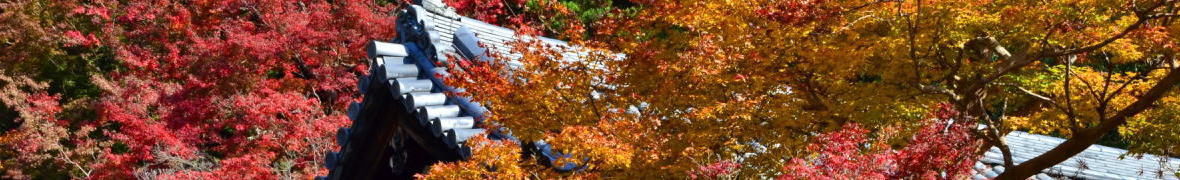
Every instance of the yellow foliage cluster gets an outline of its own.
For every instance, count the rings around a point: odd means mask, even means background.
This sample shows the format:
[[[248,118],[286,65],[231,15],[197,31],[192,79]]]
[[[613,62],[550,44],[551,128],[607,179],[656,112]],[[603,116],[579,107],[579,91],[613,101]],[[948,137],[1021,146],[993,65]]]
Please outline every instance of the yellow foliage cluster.
[[[468,140],[467,144],[472,146],[473,151],[473,155],[469,161],[454,162],[437,164],[431,167],[428,173],[424,175],[418,175],[417,178],[426,179],[522,179],[533,176],[535,172],[526,171],[524,167],[538,165],[530,163],[522,165],[523,160],[519,157],[520,151],[518,145],[508,141],[496,141],[488,139],[484,136],[476,136]]]
[[[1142,22],[1127,8],[1147,5],[1108,0],[1040,1],[956,1],[944,0],[898,1],[856,0],[849,1],[701,0],[643,0],[644,9],[635,16],[603,20],[617,24],[602,25],[599,35],[574,41],[595,53],[570,62],[560,57],[562,50],[541,48],[535,43],[521,43],[515,50],[523,55],[513,66],[492,63],[488,74],[458,75],[468,80],[455,82],[457,87],[470,87],[470,95],[491,108],[491,121],[508,128],[524,141],[547,140],[558,150],[574,154],[573,162],[586,162],[590,169],[570,174],[576,176],[650,178],[677,178],[700,165],[723,161],[740,161],[744,177],[767,177],[778,173],[786,159],[811,155],[805,148],[812,136],[851,123],[864,124],[867,128],[904,127],[888,131],[911,131],[936,104],[977,97],[978,104],[955,106],[973,121],[985,109],[1003,105],[1004,129],[1069,135],[1070,121],[1089,126],[1133,102],[1169,70],[1158,70],[1141,77],[1137,71],[1104,69],[1103,62],[1131,67],[1172,52],[1175,29],[1154,20],[1090,53],[1081,54],[1070,72],[1072,79],[1068,87],[1064,81],[1066,57],[1045,57],[1006,71],[1016,58],[1096,44]],[[1139,116],[1121,131],[1130,141],[1144,141],[1140,151],[1176,150],[1176,131],[1178,122],[1160,119],[1177,115],[1175,108],[1180,101],[1173,92],[1159,107]],[[1039,93],[1056,102],[1072,102],[1077,115],[1072,121],[1064,113],[1017,89]],[[972,39],[991,39],[1008,49],[1004,52],[989,50],[991,55],[969,47]],[[970,83],[983,81],[999,72],[1006,74],[972,92],[961,92]],[[472,167],[505,162],[485,157],[457,164]],[[1099,104],[1093,93],[1109,93],[1109,103]],[[455,169],[455,163],[435,168]],[[1126,90],[1114,93],[1125,82]],[[485,174],[481,171],[463,174]]]

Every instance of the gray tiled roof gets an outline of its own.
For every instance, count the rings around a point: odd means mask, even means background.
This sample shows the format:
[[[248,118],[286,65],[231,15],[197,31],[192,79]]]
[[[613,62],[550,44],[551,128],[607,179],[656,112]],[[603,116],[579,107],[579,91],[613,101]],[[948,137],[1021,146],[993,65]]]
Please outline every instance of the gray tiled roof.
[[[412,5],[406,11],[413,11],[416,20],[430,27],[429,33],[432,38],[431,44],[435,45],[439,54],[452,55],[458,53],[455,46],[462,45],[454,41],[457,32],[462,28],[467,28],[478,38],[483,47],[488,48],[492,54],[503,56],[511,61],[523,57],[520,53],[511,51],[510,42],[521,40],[539,40],[547,46],[559,50],[564,60],[576,60],[587,53],[576,47],[572,47],[567,43],[563,41],[545,37],[517,36],[516,31],[474,19],[457,15],[454,9],[436,0],[424,0],[421,5]]]
[[[506,57],[511,60],[520,58],[521,54],[516,52],[512,52],[510,42],[521,40],[529,41],[530,40],[539,40],[545,46],[553,50],[557,50],[565,61],[573,61],[580,60],[590,52],[583,48],[571,45],[567,42],[546,37],[518,36],[515,31],[507,28],[494,25],[478,20],[465,17],[460,17],[460,22],[462,26],[470,29],[480,40],[484,47],[490,48],[492,53],[498,54]],[[616,54],[616,56],[621,56],[621,54]]]
[[[502,129],[483,129],[483,117],[487,109],[465,97],[458,96],[446,92],[461,92],[463,87],[449,87],[441,78],[449,75],[445,69],[449,56],[458,57],[457,61],[478,60],[506,60],[510,66],[514,66],[522,55],[511,52],[509,41],[535,39],[525,36],[516,36],[515,31],[458,15],[439,0],[424,0],[401,11],[396,26],[399,36],[390,42],[372,41],[366,47],[371,65],[368,75],[361,76],[357,86],[364,96],[361,102],[352,102],[348,110],[352,125],[338,130],[336,140],[341,149],[326,153],[324,163],[330,175],[319,179],[388,178],[409,178],[411,174],[423,171],[423,166],[442,161],[464,160],[470,157],[472,150],[463,143],[468,139],[481,133],[490,139],[517,140]],[[572,163],[556,164],[556,159],[571,156],[554,151],[545,142],[521,142],[524,151],[534,156],[543,164],[550,165],[557,171],[571,171],[583,168]],[[580,51],[569,51],[566,42],[547,38],[537,38],[547,46],[563,48],[562,55],[566,60],[577,60]],[[490,59],[488,54],[500,54],[509,59]]]
[[[517,40],[515,31],[470,18],[462,17],[461,21],[463,25],[471,30],[480,40],[484,47],[489,48],[490,52],[504,56],[510,59],[515,59],[520,58],[521,54],[511,52],[511,47],[508,43]]]
[[[1084,179],[1179,179],[1175,174],[1180,166],[1180,159],[1147,154],[1140,156],[1128,155],[1124,158],[1119,157],[1127,154],[1127,150],[1098,145],[1093,145],[1077,155],[1061,163],[1043,171],[1043,173],[1054,176],[1060,176]],[[1032,134],[1024,132],[1014,131],[1004,137],[1012,153],[1014,163],[1019,164],[1046,152],[1064,142],[1064,139],[1048,136]],[[993,147],[979,160],[983,163],[977,165],[976,170],[985,175],[989,169],[995,171],[995,168],[980,168],[980,166],[1003,164],[1002,154],[998,148]]]
[[[431,43],[438,45],[444,45],[436,47],[442,53],[452,54],[456,51],[450,46],[444,46],[447,45],[453,44],[453,38],[455,31],[461,26],[459,16],[455,15],[453,8],[433,5],[428,1],[421,5],[411,5],[411,7],[406,10],[414,12],[416,20],[434,28],[428,31],[433,36],[437,36],[437,40],[432,37],[433,41]]]

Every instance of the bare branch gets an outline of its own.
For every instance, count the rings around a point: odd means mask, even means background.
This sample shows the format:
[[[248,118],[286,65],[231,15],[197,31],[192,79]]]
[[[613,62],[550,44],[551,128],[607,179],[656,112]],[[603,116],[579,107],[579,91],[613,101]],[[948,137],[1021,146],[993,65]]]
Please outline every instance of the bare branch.
[[[1159,67],[1160,63],[1153,63],[1152,68],[1150,68],[1145,72],[1140,73],[1133,77],[1129,79],[1125,82],[1121,83],[1120,87],[1115,89],[1110,95],[1111,96],[1105,97],[1102,102],[1108,102],[1112,100],[1114,96],[1122,92],[1127,87],[1132,83],[1138,80],[1144,79],[1152,72],[1157,68]]]
[[[1026,95],[1032,97],[1050,104],[1051,105],[1055,108],[1066,112],[1066,108],[1059,103],[1055,101],[1050,98],[1036,93],[1026,89],[1022,87],[1017,87],[1018,91],[1019,90]]]
[[[1082,82],[1087,91],[1087,94],[1091,96],[1096,99],[1102,99],[1103,96],[1098,94],[1098,92],[1093,84],[1084,78],[1078,78],[1078,80]],[[1076,77],[1078,76],[1076,74],[1072,72],[1072,69],[1067,67],[1067,74],[1068,74],[1067,78]]]

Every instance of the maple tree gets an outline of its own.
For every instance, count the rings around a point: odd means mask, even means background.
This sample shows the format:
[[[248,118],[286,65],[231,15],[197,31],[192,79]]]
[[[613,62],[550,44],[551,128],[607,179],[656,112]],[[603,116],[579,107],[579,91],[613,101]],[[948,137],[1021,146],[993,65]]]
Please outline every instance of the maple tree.
[[[579,61],[562,61],[557,50],[545,51],[530,42],[517,45],[521,66],[512,68],[495,63],[476,63],[450,81],[490,108],[490,120],[510,129],[524,141],[557,139],[569,130],[597,132],[595,136],[552,144],[566,152],[605,151],[625,155],[627,163],[609,163],[610,157],[576,157],[571,160],[598,159],[591,169],[569,174],[573,176],[614,177],[664,177],[671,175],[710,177],[702,172],[745,172],[739,176],[766,177],[779,173],[785,159],[804,158],[817,151],[806,147],[825,137],[815,133],[833,131],[854,123],[867,130],[841,130],[882,136],[887,129],[929,137],[926,112],[945,103],[958,114],[946,119],[966,127],[960,138],[980,138],[986,145],[968,149],[976,154],[994,146],[1002,150],[1008,169],[1000,178],[1024,178],[1075,155],[1111,133],[1118,133],[1134,153],[1175,154],[1174,132],[1162,130],[1176,125],[1166,117],[1174,116],[1174,87],[1180,79],[1171,43],[1175,1],[1113,1],[1091,0],[1059,1],[687,1],[636,0],[641,12],[604,18],[593,36],[569,39],[589,51],[625,54],[624,58],[594,54]],[[1023,163],[1013,164],[1010,150],[1000,136],[1015,130],[1058,135],[1068,140],[1053,150]],[[944,147],[894,139],[883,144],[909,148]],[[961,160],[922,165],[946,167],[945,171],[961,172],[962,168],[948,168],[970,160]],[[914,151],[912,157],[938,157],[930,151]],[[582,143],[606,141],[625,145],[593,146]],[[723,162],[742,164],[736,168]]]
[[[326,174],[321,161],[324,152],[336,146],[332,141],[332,131],[348,123],[342,107],[356,97],[356,78],[366,67],[362,45],[372,39],[393,37],[396,32],[392,28],[395,19],[391,12],[401,4],[366,1],[55,1],[20,0],[4,3],[2,39],[4,53],[0,85],[4,85],[4,120],[0,169],[9,178],[156,178],[209,179],[247,177],[268,179],[306,177]]]

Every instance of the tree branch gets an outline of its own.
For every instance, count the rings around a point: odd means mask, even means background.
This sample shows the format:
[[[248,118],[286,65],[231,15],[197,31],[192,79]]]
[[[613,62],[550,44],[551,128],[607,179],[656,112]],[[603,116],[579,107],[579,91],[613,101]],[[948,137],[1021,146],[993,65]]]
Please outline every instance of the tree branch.
[[[1159,68],[1159,63],[1153,63],[1152,68],[1149,69],[1145,72],[1144,72],[1137,74],[1125,82],[1121,83],[1121,85],[1112,92],[1111,92],[1110,96],[1104,97],[1103,102],[1108,102],[1112,100],[1114,96],[1122,92],[1127,87],[1131,84],[1137,80],[1144,79],[1152,72],[1157,68]]]
[[[1132,104],[1124,108],[1115,115],[1109,118],[1103,118],[1099,126],[1085,129],[1076,133],[1070,138],[1061,144],[1046,152],[1019,165],[1014,168],[1010,168],[995,179],[1025,179],[1047,168],[1062,162],[1075,155],[1083,151],[1098,141],[1101,137],[1120,126],[1126,123],[1128,119],[1144,111],[1170,91],[1180,83],[1180,70],[1173,69],[1153,87]]]
[[[299,74],[296,76],[303,79],[316,79],[316,75],[314,73],[307,65],[298,54],[294,54],[294,58],[291,59],[295,62],[295,64],[299,71]]]
[[[1121,39],[1130,33],[1144,25],[1148,20],[1171,16],[1157,15],[1147,15],[1146,12],[1154,11],[1155,9],[1164,5],[1174,3],[1174,1],[1166,1],[1156,5],[1144,11],[1135,11],[1138,19],[1135,23],[1125,28],[1121,32],[1098,43],[1083,47],[1060,51],[1046,52],[1030,54],[1024,54],[1016,55],[1009,59],[1012,63],[993,74],[974,83],[964,92],[970,92],[982,87],[984,85],[993,81],[1014,70],[1030,64],[1041,57],[1050,57],[1072,55],[1092,51],[1103,47],[1119,39]]]
[[[1180,70],[1172,69],[1171,72],[1157,83],[1153,88],[1148,91],[1135,102],[1119,111],[1116,115],[1109,118],[1102,122],[1098,128],[1098,130],[1105,130],[1104,132],[1112,130],[1118,126],[1126,123],[1126,119],[1136,115],[1144,111],[1156,101],[1164,96],[1169,91],[1180,83]]]
[[[1166,4],[1171,4],[1175,1],[1166,1],[1155,5],[1143,11],[1135,11],[1136,17],[1139,19],[1134,23],[1124,29],[1119,33],[1098,43],[1083,47],[1066,50],[1052,54],[1051,56],[1058,56],[1069,55],[1093,51],[1103,47],[1115,41],[1124,37],[1134,30],[1136,30],[1142,26],[1148,21],[1154,19],[1173,16],[1169,14],[1145,14],[1148,12],[1154,11],[1155,9],[1163,6]]]
[[[1075,110],[1073,106],[1072,96],[1071,91],[1072,87],[1071,83],[1072,75],[1072,66],[1073,62],[1077,57],[1074,55],[1070,55],[1067,59],[1066,63],[1066,67],[1064,83],[1064,90],[1066,101],[1066,107],[1065,111],[1070,116],[1066,118],[1070,119],[1071,131],[1076,133],[1080,126],[1077,121],[1075,114]],[[1087,86],[1090,85],[1086,82]],[[1091,87],[1091,92],[1093,92],[1092,89]]]
[[[1072,112],[1068,112],[1066,108],[1062,105],[1058,103],[1050,98],[1036,93],[1026,89],[1022,87],[1017,87],[1021,92],[1028,96],[1032,97],[1050,104],[1051,105],[1055,108],[1068,113],[1066,115],[1073,116]]]

